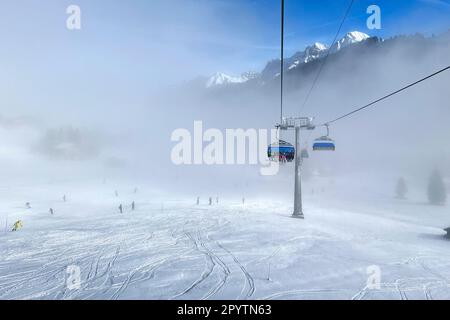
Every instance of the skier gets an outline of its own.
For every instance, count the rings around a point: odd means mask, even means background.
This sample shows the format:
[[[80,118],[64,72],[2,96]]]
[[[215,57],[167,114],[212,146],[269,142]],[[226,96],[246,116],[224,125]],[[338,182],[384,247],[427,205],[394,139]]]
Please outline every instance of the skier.
[[[243,197],[242,200],[242,204],[245,205],[245,197]]]
[[[27,209],[31,209],[31,205],[30,202],[27,202],[26,205]]]
[[[65,194],[63,197],[63,202],[66,202],[67,201],[66,196]]]
[[[123,213],[123,207],[121,203],[119,206],[120,207],[118,207],[121,214]]]
[[[12,232],[15,232],[19,230],[23,227],[23,224],[21,220],[18,220],[18,221],[14,223],[14,228],[13,226]]]
[[[209,205],[212,206],[212,201],[213,203],[212,197],[209,197]]]
[[[196,204],[199,205],[200,205],[200,197],[197,197],[197,199]]]
[[[51,215],[54,215],[54,211],[53,208],[50,208],[49,211]]]
[[[133,201],[131,205],[132,211],[135,211],[135,201]]]

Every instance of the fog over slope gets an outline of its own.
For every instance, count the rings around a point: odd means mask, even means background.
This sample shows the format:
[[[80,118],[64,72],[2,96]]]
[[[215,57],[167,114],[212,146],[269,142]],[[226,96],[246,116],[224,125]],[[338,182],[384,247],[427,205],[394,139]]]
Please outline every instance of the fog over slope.
[[[100,101],[99,109],[80,112],[70,108],[68,117],[37,111],[31,113],[8,110],[0,117],[0,128],[2,139],[1,178],[5,183],[34,180],[43,181],[79,179],[121,179],[146,183],[171,190],[187,190],[193,193],[207,190],[215,193],[230,192],[246,193],[245,189],[257,192],[261,187],[271,192],[290,190],[292,180],[292,166],[284,167],[277,177],[259,177],[259,166],[174,166],[170,158],[171,150],[175,144],[170,141],[171,133],[178,128],[193,130],[193,120],[202,120],[205,128],[240,128],[271,129],[279,118],[279,77],[263,83],[257,79],[227,86],[205,88],[203,80],[174,85],[156,94],[148,94],[144,101],[123,101],[120,92],[109,92],[109,98],[112,102],[117,93],[121,107],[109,108],[109,101]],[[448,124],[450,118],[449,93],[450,74],[447,72],[385,101],[370,109],[337,123],[331,127],[331,134],[337,144],[337,152],[333,154],[313,154],[305,163],[305,182],[314,175],[356,177],[371,174],[379,178],[404,176],[420,185],[433,168],[439,168],[448,176],[450,172],[450,132]],[[348,47],[335,54],[331,54],[305,109],[300,108],[322,61],[316,60],[287,72],[286,77],[286,105],[285,116],[313,116],[317,125],[350,111],[450,64],[450,33],[435,37],[405,36],[385,40],[371,39]],[[310,148],[313,139],[324,134],[324,129],[319,127],[315,132],[303,132],[302,144]],[[293,141],[292,133],[283,134],[283,139]]]

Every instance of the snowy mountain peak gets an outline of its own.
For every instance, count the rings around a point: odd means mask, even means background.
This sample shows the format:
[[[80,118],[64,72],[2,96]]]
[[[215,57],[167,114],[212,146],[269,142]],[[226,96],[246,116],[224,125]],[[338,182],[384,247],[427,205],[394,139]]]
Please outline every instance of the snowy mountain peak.
[[[218,72],[209,78],[205,84],[207,88],[229,84],[238,83],[243,83],[255,78],[259,75],[258,74],[254,72],[246,72],[239,76],[231,76],[224,73],[222,73]]]
[[[288,71],[322,58],[330,53],[334,53],[344,48],[353,44],[363,42],[370,38],[370,36],[364,33],[357,31],[352,31],[347,34],[330,48],[326,45],[318,42],[306,47],[303,51],[299,51],[289,58],[284,59],[285,70]],[[276,59],[269,62],[260,74],[254,73],[247,73],[240,76],[230,76],[222,73],[218,73],[210,78],[209,79],[206,84],[206,88],[234,83],[243,83],[258,77],[264,82],[277,78],[280,74],[280,59]]]
[[[320,51],[327,50],[328,47],[324,44],[317,42],[315,43],[311,46],[311,47],[315,49]]]
[[[228,75],[224,73],[219,72],[213,75],[207,80],[206,85],[207,88],[223,85],[228,83],[232,83],[239,82],[240,79]]]
[[[292,58],[288,59],[287,58],[286,65],[287,65],[289,70],[296,68],[298,65],[307,63],[317,59],[323,56],[323,55],[327,50],[328,49],[326,45],[325,45],[321,43],[317,42],[312,45],[307,47],[304,51],[296,53]]]
[[[307,63],[313,60],[320,58],[324,52],[324,51],[328,50],[327,46],[323,44],[316,42],[311,46],[306,48],[305,51],[305,56],[304,63]]]
[[[348,33],[340,40],[333,46],[333,49],[336,49],[336,51],[340,50],[352,44],[362,42],[370,38],[370,36],[364,33],[357,31],[353,31]]]
[[[346,38],[352,39],[355,42],[360,42],[368,39],[370,36],[364,33],[357,31],[351,31],[353,32],[349,32],[346,36]]]
[[[217,72],[217,73],[211,76],[206,83],[206,87],[210,87],[223,84],[224,83],[231,77],[223,73]]]

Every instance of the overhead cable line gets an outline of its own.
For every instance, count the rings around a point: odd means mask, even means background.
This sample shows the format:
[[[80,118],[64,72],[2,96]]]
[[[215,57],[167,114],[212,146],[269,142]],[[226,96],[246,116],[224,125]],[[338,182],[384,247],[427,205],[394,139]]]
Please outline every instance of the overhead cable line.
[[[301,112],[308,102],[311,95],[319,79],[323,69],[327,61],[332,49],[338,38],[342,28],[348,16],[349,15],[354,4],[354,0],[351,0],[349,5],[341,22],[337,31],[330,47],[325,57],[322,61],[319,68],[318,72],[316,75],[310,88],[300,109],[300,113]]]
[[[285,5],[285,1],[281,0],[281,50],[280,69],[281,67],[280,76],[280,104],[281,110],[280,121],[280,125],[283,121],[283,108],[284,100],[283,102],[284,86],[284,27]]]
[[[385,96],[374,101],[373,101],[366,105],[356,109],[332,120],[325,123],[321,126],[328,126],[334,123],[350,116],[356,113],[366,109],[373,106],[378,103],[403,91],[404,91],[418,84],[436,76],[450,69],[450,66],[448,66],[444,68],[425,77],[408,85]]]

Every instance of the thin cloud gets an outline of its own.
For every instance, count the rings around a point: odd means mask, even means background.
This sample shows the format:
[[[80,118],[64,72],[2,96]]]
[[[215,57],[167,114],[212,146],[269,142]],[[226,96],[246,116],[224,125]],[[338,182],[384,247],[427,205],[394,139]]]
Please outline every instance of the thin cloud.
[[[420,2],[437,6],[448,8],[450,9],[450,1],[442,0],[420,0]]]

